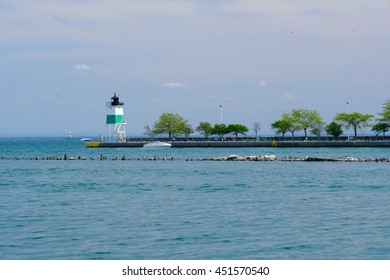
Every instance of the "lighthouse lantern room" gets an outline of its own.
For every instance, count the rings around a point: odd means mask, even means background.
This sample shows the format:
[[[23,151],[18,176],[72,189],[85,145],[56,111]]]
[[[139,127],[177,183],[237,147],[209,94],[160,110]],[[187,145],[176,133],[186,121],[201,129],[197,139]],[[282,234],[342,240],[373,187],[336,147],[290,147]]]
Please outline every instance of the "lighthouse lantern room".
[[[107,112],[106,120],[108,139],[111,142],[124,142],[126,138],[125,129],[126,124],[124,118],[124,103],[120,101],[118,96],[114,92],[114,96],[111,99],[111,101],[106,102]]]

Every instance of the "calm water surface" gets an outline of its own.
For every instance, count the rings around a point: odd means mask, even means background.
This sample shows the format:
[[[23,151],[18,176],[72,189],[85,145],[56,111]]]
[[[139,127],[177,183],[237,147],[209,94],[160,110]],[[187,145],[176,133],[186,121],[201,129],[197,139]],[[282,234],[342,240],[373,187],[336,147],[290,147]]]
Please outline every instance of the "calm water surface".
[[[390,163],[284,162],[202,162],[195,159],[214,156],[241,155],[316,156],[390,157],[390,150],[385,148],[335,148],[331,149],[293,148],[236,148],[172,149],[161,151],[145,151],[141,148],[125,149],[88,149],[76,139],[36,138],[1,138],[0,143],[0,156],[9,158],[0,162],[0,259],[390,259]],[[86,156],[87,161],[17,160],[13,157],[32,158],[46,156]],[[143,161],[143,157],[174,157],[174,161]],[[133,160],[114,161],[108,159],[122,156]],[[102,153],[107,159],[102,161],[97,160]]]

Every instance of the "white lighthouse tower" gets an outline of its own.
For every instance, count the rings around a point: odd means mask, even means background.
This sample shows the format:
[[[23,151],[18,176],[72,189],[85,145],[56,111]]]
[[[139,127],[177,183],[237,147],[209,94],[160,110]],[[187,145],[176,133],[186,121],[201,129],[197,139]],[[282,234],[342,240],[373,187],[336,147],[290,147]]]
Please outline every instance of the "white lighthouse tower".
[[[108,138],[110,142],[122,142],[126,140],[125,128],[126,124],[124,118],[124,103],[119,101],[119,97],[116,96],[115,92],[114,95],[111,99],[111,101],[106,102],[107,112],[106,121]]]

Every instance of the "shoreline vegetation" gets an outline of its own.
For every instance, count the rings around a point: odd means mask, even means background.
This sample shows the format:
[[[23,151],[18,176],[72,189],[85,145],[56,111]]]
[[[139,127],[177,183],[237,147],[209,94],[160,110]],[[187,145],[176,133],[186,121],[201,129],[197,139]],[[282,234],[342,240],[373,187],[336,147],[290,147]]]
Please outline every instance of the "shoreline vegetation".
[[[378,118],[374,119],[375,116],[371,114],[365,114],[358,112],[349,113],[349,102],[345,102],[348,106],[348,113],[337,113],[332,122],[327,124],[323,119],[318,111],[303,108],[293,109],[288,113],[283,113],[281,119],[277,120],[271,124],[271,129],[277,134],[285,138],[286,134],[291,134],[292,140],[298,132],[303,132],[304,136],[314,135],[319,138],[325,133],[336,138],[344,134],[343,127],[349,138],[352,131],[353,137],[358,137],[358,131],[370,127],[372,132],[376,132],[376,136],[382,134],[385,138],[386,132],[390,131],[390,100],[383,102],[382,111],[378,113]],[[240,135],[246,136],[249,128],[242,124],[235,123],[225,124],[222,119],[222,105],[220,105],[221,111],[221,122],[213,125],[209,122],[203,121],[195,128],[183,117],[176,113],[165,113],[161,114],[158,120],[152,126],[146,125],[144,134],[150,137],[163,134],[168,135],[168,139],[170,140],[179,135],[183,135],[187,138],[195,131],[203,135],[206,139],[214,135],[223,138],[227,135],[233,135],[237,138]],[[261,124],[254,121],[252,129],[257,139],[258,133],[261,129]],[[122,141],[121,135],[116,136]]]
[[[370,139],[366,140],[365,138],[350,140],[302,140],[262,139],[263,140],[235,139],[214,140],[198,139],[189,140],[179,139],[175,139],[171,141],[159,138],[156,140],[170,142],[173,148],[228,148],[232,147],[236,148],[243,147],[241,148],[250,147],[286,147],[290,148],[295,147],[299,148],[312,147],[316,148],[327,147],[390,147],[390,139],[386,138],[385,140],[377,139],[376,140]],[[144,146],[142,145],[148,141],[147,139],[136,138],[138,139],[129,139],[125,142],[86,142],[86,148],[138,148]]]

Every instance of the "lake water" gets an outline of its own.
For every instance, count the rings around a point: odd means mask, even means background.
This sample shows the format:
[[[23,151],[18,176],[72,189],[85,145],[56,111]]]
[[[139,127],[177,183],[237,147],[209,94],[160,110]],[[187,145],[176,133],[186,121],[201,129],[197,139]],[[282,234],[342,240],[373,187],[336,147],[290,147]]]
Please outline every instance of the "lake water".
[[[294,162],[215,162],[195,161],[200,158],[236,155],[275,155],[279,158],[286,156],[385,157],[390,159],[390,148],[173,148],[161,151],[146,151],[140,148],[87,149],[79,139],[45,138],[0,138],[0,157],[5,157],[0,162],[0,259],[390,259],[390,163]],[[86,156],[87,160],[74,161],[32,160],[36,157],[65,156],[71,157]],[[143,160],[144,157],[171,158],[175,160]],[[132,160],[116,161],[110,159],[124,156]],[[103,153],[107,160],[98,160]]]

